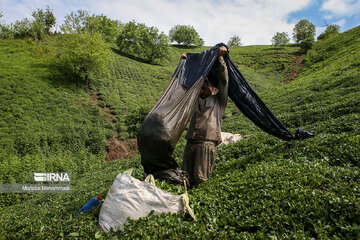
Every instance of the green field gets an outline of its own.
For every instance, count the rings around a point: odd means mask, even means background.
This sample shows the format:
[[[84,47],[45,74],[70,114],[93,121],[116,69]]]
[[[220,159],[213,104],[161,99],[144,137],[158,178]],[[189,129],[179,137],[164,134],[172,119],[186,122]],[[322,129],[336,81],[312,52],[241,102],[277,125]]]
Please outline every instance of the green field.
[[[0,107],[1,111],[0,126],[0,183],[32,183],[33,172],[71,172],[72,193],[66,194],[0,194],[0,239],[224,239],[360,239],[360,233],[360,107],[360,54],[360,26],[318,43],[302,57],[298,47],[275,48],[270,46],[257,46],[237,47],[230,49],[230,55],[250,84],[273,113],[292,131],[300,127],[314,133],[315,137],[307,140],[286,142],[264,133],[240,113],[223,120],[223,131],[250,136],[237,143],[230,144],[219,149],[214,171],[210,180],[196,188],[189,190],[190,204],[199,220],[195,223],[190,216],[170,215],[151,216],[134,221],[129,221],[124,231],[111,234],[100,233],[97,225],[100,207],[76,218],[74,213],[91,198],[100,195],[104,197],[118,173],[134,167],[134,177],[141,179],[144,173],[138,156],[106,162],[110,139],[115,137],[117,141],[135,137],[135,132],[140,120],[155,103],[169,82],[182,52],[200,52],[210,47],[190,48],[172,47],[167,60],[155,65],[145,63],[120,55],[114,45],[112,60],[109,64],[109,74],[94,80],[89,93],[84,90],[84,85],[73,76],[66,75],[53,63],[56,56],[56,36],[37,43],[30,40],[0,40]],[[157,185],[164,190],[180,195],[185,191],[183,187],[176,187],[157,180]],[[181,139],[174,154],[177,161],[181,162],[185,140]],[[300,65],[301,57],[303,66],[291,83],[284,84]],[[230,100],[226,114],[235,111],[236,107]]]

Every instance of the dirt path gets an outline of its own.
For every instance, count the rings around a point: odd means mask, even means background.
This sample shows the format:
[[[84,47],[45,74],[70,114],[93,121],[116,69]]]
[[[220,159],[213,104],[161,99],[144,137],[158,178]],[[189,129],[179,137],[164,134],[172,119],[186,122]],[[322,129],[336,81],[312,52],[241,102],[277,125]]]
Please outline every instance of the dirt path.
[[[118,135],[118,134],[115,130],[114,133],[112,137],[108,139],[107,140],[108,144],[108,148],[106,161],[111,161],[117,159],[129,158],[134,156],[134,155],[138,154],[137,144],[137,140],[135,139],[128,139],[124,141],[120,141]],[[114,124],[113,121],[116,117],[115,115],[111,113],[111,111],[109,107],[104,107],[100,109],[103,116],[104,115],[110,124]],[[97,91],[96,91],[91,94],[91,103],[98,106],[98,98]]]
[[[120,141],[118,137],[118,133],[116,132],[115,131],[113,137],[108,139],[107,141],[109,145],[109,149],[107,155],[106,161],[110,161],[118,159],[128,158],[132,157],[137,154],[138,154],[137,144],[137,140],[135,139],[128,139],[125,141]]]
[[[296,61],[295,66],[292,72],[287,76],[286,77],[284,81],[285,85],[287,83],[289,83],[296,78],[297,74],[298,74],[302,67],[303,66],[302,61],[303,60],[302,55],[301,56],[300,54],[296,56]]]

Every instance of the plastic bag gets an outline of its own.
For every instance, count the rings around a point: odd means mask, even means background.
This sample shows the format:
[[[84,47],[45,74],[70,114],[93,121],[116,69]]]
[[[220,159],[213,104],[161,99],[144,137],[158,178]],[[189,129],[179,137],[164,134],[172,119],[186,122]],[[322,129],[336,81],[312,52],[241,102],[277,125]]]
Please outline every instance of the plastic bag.
[[[156,187],[154,179],[152,175],[148,175],[146,181],[141,181],[126,174],[119,173],[110,189],[102,206],[99,216],[99,226],[101,231],[108,232],[112,229],[115,231],[122,229],[128,218],[133,219],[137,219],[148,216],[151,213],[155,214],[168,213],[175,213],[179,212],[184,213],[188,211],[195,220],[195,216],[189,206],[189,200],[187,194],[188,193],[178,196],[162,190]]]

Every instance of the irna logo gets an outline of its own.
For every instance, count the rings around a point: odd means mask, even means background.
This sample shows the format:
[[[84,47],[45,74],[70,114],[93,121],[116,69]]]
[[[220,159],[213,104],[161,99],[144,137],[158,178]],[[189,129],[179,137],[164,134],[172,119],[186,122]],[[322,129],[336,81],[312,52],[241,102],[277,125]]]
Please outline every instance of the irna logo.
[[[35,173],[34,171],[34,180],[38,182],[70,182],[70,174],[66,172],[56,173]]]

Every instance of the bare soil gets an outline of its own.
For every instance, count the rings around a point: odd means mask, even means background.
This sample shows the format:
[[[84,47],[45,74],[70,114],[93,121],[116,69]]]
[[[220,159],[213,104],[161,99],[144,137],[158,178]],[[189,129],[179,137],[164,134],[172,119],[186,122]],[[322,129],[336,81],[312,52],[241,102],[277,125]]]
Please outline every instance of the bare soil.
[[[117,159],[121,159],[130,158],[137,154],[138,154],[137,141],[136,139],[128,139],[124,141],[120,141],[118,137],[118,133],[115,131],[112,137],[108,139],[107,140],[108,144],[108,148],[106,162],[111,161]],[[101,112],[106,118],[110,124],[113,124],[113,119],[117,117],[114,115],[109,107],[103,107],[102,109],[101,107]],[[91,99],[91,103],[95,105],[98,105],[98,98],[97,93],[96,91],[91,94],[90,99]],[[76,106],[77,105],[81,106],[80,102],[76,102]],[[123,113],[126,114],[128,110],[124,110]]]
[[[296,58],[296,63],[294,68],[292,72],[287,76],[286,77],[284,81],[285,85],[287,83],[289,83],[294,80],[301,69],[303,65],[302,62],[303,58],[302,60],[302,55],[297,55]]]
[[[131,158],[132,157],[137,154],[138,154],[137,144],[137,140],[135,139],[128,139],[124,141],[120,141],[118,138],[118,134],[115,132],[113,137],[108,139],[109,148],[106,161],[111,161],[117,159]]]

